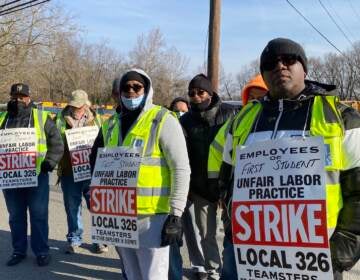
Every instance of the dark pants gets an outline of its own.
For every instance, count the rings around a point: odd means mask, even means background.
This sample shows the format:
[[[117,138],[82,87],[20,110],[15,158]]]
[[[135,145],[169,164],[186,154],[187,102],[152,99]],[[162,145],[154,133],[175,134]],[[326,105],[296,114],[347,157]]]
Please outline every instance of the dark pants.
[[[73,175],[69,176],[63,176],[60,178],[63,195],[64,204],[67,217],[68,232],[66,236],[69,243],[73,245],[81,245],[82,243],[83,228],[82,217],[82,198],[84,195],[87,205],[89,200],[89,188],[90,182],[89,180],[78,182],[74,182]]]
[[[173,244],[171,245],[170,246],[170,254],[169,269],[168,276],[169,280],[182,280],[182,265],[183,265],[182,261],[182,257],[180,251],[180,246],[179,248],[178,244]],[[192,248],[188,249],[191,250],[191,249]]]
[[[35,256],[43,255],[47,255],[49,251],[48,240],[48,233],[49,229],[48,224],[49,185],[49,174],[40,173],[38,177],[38,187],[13,189],[9,189],[3,191],[7,208],[9,213],[9,223],[11,231],[13,252],[17,254],[26,255],[27,247],[27,210],[29,208],[31,233],[31,247]]]
[[[232,242],[227,235],[225,235],[223,243],[224,250],[223,251],[223,264],[221,273],[220,280],[236,280],[238,279],[237,274],[236,263],[235,258],[234,247]]]

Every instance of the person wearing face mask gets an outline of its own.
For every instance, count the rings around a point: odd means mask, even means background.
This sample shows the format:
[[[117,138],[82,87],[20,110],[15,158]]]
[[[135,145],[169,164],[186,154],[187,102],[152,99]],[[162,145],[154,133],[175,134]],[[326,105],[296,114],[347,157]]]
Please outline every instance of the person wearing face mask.
[[[91,126],[101,127],[101,121],[100,116],[90,109],[91,103],[86,92],[82,90],[76,90],[71,93],[71,97],[69,103],[62,111],[57,114],[56,120],[56,124],[62,136],[65,146],[64,154],[58,166],[58,175],[63,193],[64,204],[67,217],[68,232],[66,236],[69,245],[65,249],[65,253],[70,254],[77,253],[79,247],[82,243],[83,228],[81,206],[82,199],[83,195],[87,203],[89,206],[89,189],[90,179],[75,182],[74,177],[69,148],[65,134],[66,130]]]
[[[118,93],[118,106],[114,115],[104,123],[94,143],[90,157],[92,170],[95,164],[98,147],[112,147],[121,146],[142,147],[142,157],[137,184],[137,198],[136,202],[139,238],[139,249],[116,247],[122,261],[127,279],[131,280],[160,279],[168,279],[169,259],[169,245],[182,242],[182,228],[181,217],[186,204],[189,184],[190,170],[185,139],[179,122],[167,109],[153,104],[153,91],[151,79],[145,72],[139,69],[132,69],[124,74],[118,83],[114,81],[114,86],[119,85],[119,90],[113,90],[113,95]]]
[[[39,266],[48,266],[50,259],[48,241],[48,215],[49,193],[49,177],[48,172],[52,171],[61,158],[64,150],[63,142],[54,122],[50,117],[49,112],[38,109],[35,104],[31,101],[29,86],[21,83],[11,85],[10,97],[10,101],[8,102],[7,111],[0,114],[0,130],[12,130],[22,128],[35,129],[36,139],[36,165],[37,187],[25,187],[18,186],[3,190],[6,204],[9,214],[9,223],[11,232],[13,252],[6,264],[8,266],[13,266],[18,264],[25,259],[27,252],[27,211],[29,211],[31,232],[31,247]]]
[[[236,114],[237,108],[233,105],[222,103],[220,97],[213,89],[210,80],[203,74],[197,74],[190,82],[188,88],[188,94],[190,101],[190,108],[189,112],[180,118],[180,122],[184,129],[187,145],[191,169],[191,177],[190,184],[189,199],[194,205],[196,223],[200,233],[202,249],[205,260],[205,268],[208,279],[218,279],[221,266],[221,260],[216,239],[216,219],[219,196],[217,184],[217,180],[208,176],[207,169],[209,147],[218,131],[228,118]],[[203,273],[199,273],[199,278],[203,278]]]
[[[173,99],[169,107],[169,110],[173,111],[176,115],[179,118],[187,112],[188,112],[189,108],[189,102],[183,97],[175,97],[177,98]]]

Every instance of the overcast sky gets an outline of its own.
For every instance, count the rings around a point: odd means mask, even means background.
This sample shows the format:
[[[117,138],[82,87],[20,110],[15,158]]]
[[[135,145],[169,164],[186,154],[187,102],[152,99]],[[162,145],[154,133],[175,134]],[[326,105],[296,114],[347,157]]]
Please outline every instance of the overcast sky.
[[[71,1],[60,0],[56,1],[73,15],[75,20],[86,32],[86,39],[90,42],[98,42],[106,40],[112,48],[116,49],[125,54],[133,47],[138,36],[155,28],[160,28],[168,45],[174,46],[190,60],[188,73],[193,74],[206,58],[207,54],[207,38],[209,14],[209,1],[203,0],[75,0]],[[223,0],[221,15],[221,62],[226,72],[238,73],[242,66],[259,57],[261,52],[268,41],[276,37],[285,37],[290,38],[302,44],[308,56],[320,56],[326,52],[337,51],[332,47],[305,22],[285,0]],[[349,40],[353,43],[360,40],[360,0],[291,0],[290,2],[298,9],[331,41],[341,50],[345,51],[351,47]],[[321,3],[326,7],[337,23],[344,31],[348,39],[340,32],[322,7]]]

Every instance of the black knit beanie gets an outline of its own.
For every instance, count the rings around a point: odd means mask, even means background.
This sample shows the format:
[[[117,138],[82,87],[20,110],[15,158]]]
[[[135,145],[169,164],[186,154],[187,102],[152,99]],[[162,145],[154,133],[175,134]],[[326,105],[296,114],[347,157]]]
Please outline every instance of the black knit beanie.
[[[142,75],[135,71],[130,71],[126,73],[122,76],[122,77],[119,84],[120,91],[118,92],[122,92],[121,91],[122,86],[126,84],[129,81],[134,80],[142,84],[146,90],[146,92],[148,88],[148,84],[146,80]]]
[[[304,50],[301,45],[289,39],[283,38],[277,38],[268,42],[261,55],[260,60],[260,70],[262,74],[264,71],[263,65],[275,59],[281,55],[288,54],[297,55],[299,60],[302,65],[304,69],[305,73],[307,73],[307,58]]]
[[[189,91],[194,88],[203,89],[201,90],[207,91],[212,97],[213,93],[213,88],[211,82],[206,75],[202,74],[197,74],[190,82],[188,88]]]

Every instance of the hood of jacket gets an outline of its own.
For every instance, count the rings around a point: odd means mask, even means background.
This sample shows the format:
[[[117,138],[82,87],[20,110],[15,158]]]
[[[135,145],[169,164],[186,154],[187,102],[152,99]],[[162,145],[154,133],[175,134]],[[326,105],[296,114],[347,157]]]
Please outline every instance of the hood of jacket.
[[[242,105],[246,105],[248,101],[249,97],[250,90],[253,88],[258,88],[263,89],[267,91],[268,89],[264,82],[263,78],[262,78],[261,74],[259,74],[253,78],[246,84],[241,93],[242,103]]]
[[[296,97],[289,99],[283,99],[285,100],[292,101],[301,100],[307,98],[309,98],[320,95],[324,95],[322,96],[329,95],[334,96],[338,95],[335,85],[326,84],[314,81],[309,80],[305,80],[305,87]],[[275,102],[279,101],[276,99],[272,99],[270,95],[268,93],[264,98],[265,101],[270,101]]]
[[[300,94],[311,95],[313,96],[318,95],[337,95],[336,86],[334,85],[321,83],[319,82],[309,80],[305,80],[305,88],[303,92]]]

